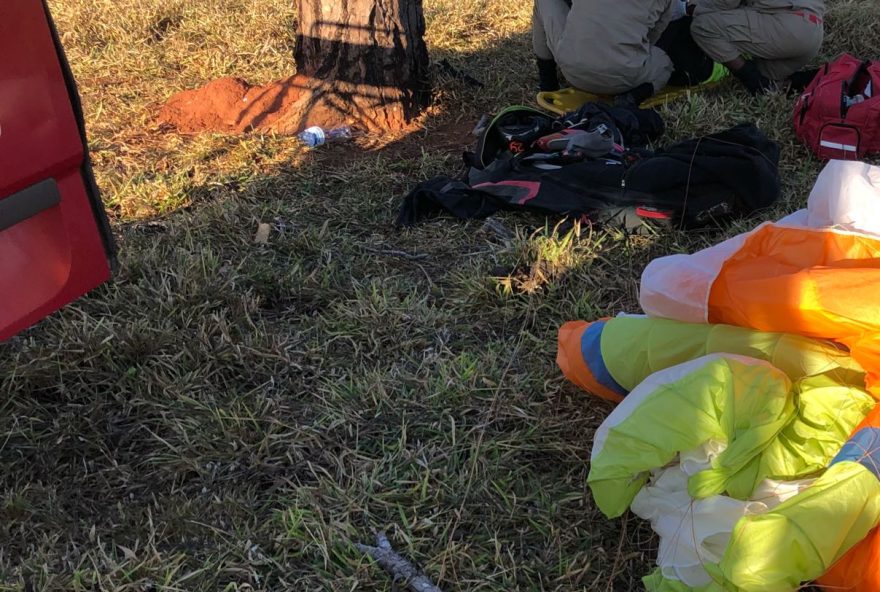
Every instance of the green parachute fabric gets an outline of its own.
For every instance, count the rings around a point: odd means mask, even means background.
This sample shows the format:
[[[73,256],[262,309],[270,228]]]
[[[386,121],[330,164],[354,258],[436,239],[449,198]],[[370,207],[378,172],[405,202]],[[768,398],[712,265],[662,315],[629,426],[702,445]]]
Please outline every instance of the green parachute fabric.
[[[639,490],[647,483],[650,471],[667,465],[682,453],[696,449],[708,442],[722,442],[725,448],[712,460],[711,467],[692,476],[688,485],[689,494],[698,499],[724,493],[738,499],[747,499],[763,479],[798,479],[822,470],[840,448],[850,432],[872,408],[874,401],[867,393],[854,387],[832,383],[825,376],[801,378],[795,385],[784,373],[765,362],[741,356],[713,354],[653,374],[631,392],[603,423],[595,435],[588,481],[598,507],[608,517],[619,516],[628,509]]]
[[[727,353],[751,357],[769,362],[793,380],[806,376],[830,373],[835,380],[862,387],[864,383],[864,371],[848,354],[831,343],[791,334],[768,332],[721,324],[710,325],[636,316],[620,316],[607,321],[601,339],[601,356],[615,380],[630,392],[649,375],[660,370],[713,353]]]
[[[650,375],[616,408],[597,431],[588,481],[598,507],[609,517],[619,516],[630,506],[653,472],[672,463],[683,454],[713,441],[722,445],[707,468],[689,477],[688,493],[697,500],[721,494],[746,500],[764,479],[794,480],[825,471],[818,480],[796,496],[765,513],[742,517],[736,524],[721,562],[704,566],[713,582],[684,590],[719,590],[765,592],[795,589],[802,579],[818,577],[837,559],[870,531],[880,518],[880,481],[859,463],[843,462],[827,467],[855,427],[873,407],[875,401],[867,392],[848,385],[835,384],[825,375],[801,378],[796,384],[767,362],[740,356],[713,354]],[[652,592],[676,590],[681,584],[655,573],[645,579],[646,588]],[[849,540],[841,541],[822,534],[843,531]],[[841,515],[851,520],[845,529],[840,528]],[[860,511],[847,513],[844,509],[856,507]],[[853,501],[868,500],[867,505]]]
[[[831,343],[796,335],[760,331],[727,325],[713,325],[690,323],[632,315],[622,315],[611,319],[593,322],[574,321],[565,323],[560,330],[557,360],[567,378],[592,393],[618,402],[653,372],[712,353],[727,353],[747,356],[767,361],[793,379],[825,373],[838,382],[859,386],[864,385],[865,371],[848,354]]]
[[[857,462],[840,462],[831,465],[816,482],[796,496],[764,514],[743,517],[736,525],[724,556],[717,569],[709,566],[708,572],[718,581],[729,582],[730,586],[718,590],[739,590],[751,592],[777,592],[797,589],[802,581],[818,578],[848,550],[865,537],[880,520],[880,482],[874,474]]]

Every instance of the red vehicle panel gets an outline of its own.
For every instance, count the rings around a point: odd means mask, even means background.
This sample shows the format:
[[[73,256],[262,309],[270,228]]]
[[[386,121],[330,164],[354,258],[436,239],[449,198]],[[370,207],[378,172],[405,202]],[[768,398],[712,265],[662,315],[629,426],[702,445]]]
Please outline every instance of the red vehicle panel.
[[[113,255],[113,244],[88,162],[84,130],[78,96],[45,5],[35,0],[4,0],[0,9],[0,116],[0,341],[7,338],[82,295],[108,279]]]

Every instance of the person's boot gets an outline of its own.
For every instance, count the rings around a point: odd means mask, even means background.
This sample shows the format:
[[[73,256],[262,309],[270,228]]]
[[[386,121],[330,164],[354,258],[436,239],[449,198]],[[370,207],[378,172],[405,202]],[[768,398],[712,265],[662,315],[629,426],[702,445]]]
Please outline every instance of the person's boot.
[[[818,67],[813,69],[806,69],[796,72],[789,77],[790,84],[789,91],[797,93],[802,93],[805,89],[813,80],[819,72]]]
[[[557,70],[556,60],[536,58],[537,67],[539,79],[539,90],[542,92],[555,91],[559,90],[560,86]]]
[[[733,76],[737,78],[745,87],[751,95],[765,94],[777,89],[778,85],[773,81],[764,76],[759,70],[754,62],[749,60],[745,62],[745,65],[738,70],[732,72]]]
[[[655,94],[653,84],[651,83],[644,83],[630,90],[614,97],[614,105],[620,107],[632,107],[636,108],[643,102]]]

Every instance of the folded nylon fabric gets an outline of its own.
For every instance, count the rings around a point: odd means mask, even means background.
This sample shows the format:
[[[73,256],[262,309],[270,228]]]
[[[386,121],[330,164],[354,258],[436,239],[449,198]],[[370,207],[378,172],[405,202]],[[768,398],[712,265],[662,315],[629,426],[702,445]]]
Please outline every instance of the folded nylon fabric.
[[[707,446],[717,448],[709,455],[703,446],[699,450],[681,454],[683,458],[690,458],[690,462],[679,462],[653,472],[650,483],[637,494],[631,506],[633,513],[650,522],[660,538],[657,561],[662,577],[680,581],[688,586],[705,586],[713,582],[704,565],[719,563],[722,559],[736,524],[743,516],[762,514],[792,497],[813,483],[812,479],[787,481],[763,480],[746,501],[723,495],[694,499],[687,492],[688,477],[709,467],[710,459],[720,452],[721,443],[711,442]],[[695,463],[692,457],[702,455],[703,459]]]
[[[620,403],[595,433],[589,484],[598,507],[612,518],[629,508],[650,521],[662,539],[657,569],[642,580],[651,592],[773,592],[793,590],[814,579],[826,590],[874,592],[880,588],[880,369],[880,314],[871,296],[880,271],[880,169],[860,163],[832,162],[821,173],[805,209],[693,254],[664,257],[651,263],[642,276],[640,300],[647,316],[622,316],[590,323],[568,322],[560,329],[558,363],[567,377],[587,390]],[[691,540],[682,541],[676,524],[688,527]]]

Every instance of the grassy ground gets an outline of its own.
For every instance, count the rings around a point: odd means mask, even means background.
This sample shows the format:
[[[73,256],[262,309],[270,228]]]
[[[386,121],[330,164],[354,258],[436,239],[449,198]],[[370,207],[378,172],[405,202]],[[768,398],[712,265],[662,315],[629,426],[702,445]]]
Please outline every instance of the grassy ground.
[[[481,230],[481,224],[441,220],[401,233],[390,227],[399,199],[414,182],[455,169],[470,128],[483,112],[530,99],[534,84],[527,40],[531,3],[502,0],[425,0],[431,53],[487,83],[480,91],[447,78],[423,129],[380,150],[356,154],[341,146],[305,153],[289,137],[180,137],[154,126],[155,107],[171,93],[231,73],[262,83],[292,72],[292,3],[288,0],[52,0],[51,4],[83,93],[98,177],[119,238],[122,264],[116,280],[0,348],[0,590],[392,590],[391,581],[351,546],[382,528],[446,590],[631,590],[651,567],[656,546],[649,529],[632,518],[608,522],[596,512],[586,486],[591,435],[610,408],[564,383],[554,363],[556,328],[565,320],[636,310],[639,273],[649,258],[673,251],[690,251],[757,223],[743,220],[720,232],[636,239],[602,232],[567,235],[540,219],[503,216],[516,235],[507,241]],[[786,97],[752,99],[727,85],[664,109],[671,141],[751,118],[782,143],[785,195],[777,213],[803,204],[819,166],[792,138]],[[825,54],[876,52],[880,10],[875,0],[832,1]],[[258,221],[274,225],[268,246],[252,243]]]

